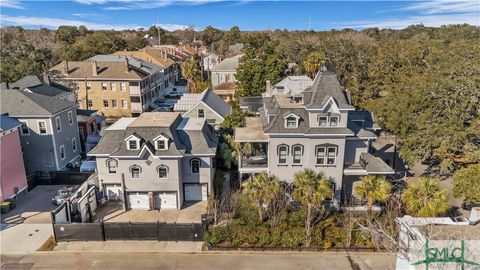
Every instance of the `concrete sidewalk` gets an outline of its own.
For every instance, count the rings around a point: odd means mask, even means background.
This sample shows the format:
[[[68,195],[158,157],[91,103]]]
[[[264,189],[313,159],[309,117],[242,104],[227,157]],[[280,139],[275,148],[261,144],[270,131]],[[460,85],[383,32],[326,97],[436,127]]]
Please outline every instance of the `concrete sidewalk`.
[[[10,253],[28,253],[35,252],[39,248],[51,237],[53,233],[53,229],[51,224],[18,224],[14,225],[10,225],[2,230],[0,233],[1,245],[1,254]]]
[[[180,242],[162,241],[161,242],[155,241],[81,241],[75,241],[73,242],[60,242],[54,247],[53,251],[58,252],[71,252],[108,253],[116,252],[121,253],[137,253],[148,252],[171,253],[193,253],[202,252],[202,248],[203,242],[190,242],[184,241]]]

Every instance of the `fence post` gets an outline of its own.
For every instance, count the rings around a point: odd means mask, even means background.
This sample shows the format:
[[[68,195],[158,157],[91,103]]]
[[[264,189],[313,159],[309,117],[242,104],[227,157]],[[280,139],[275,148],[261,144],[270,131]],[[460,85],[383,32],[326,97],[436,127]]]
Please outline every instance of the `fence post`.
[[[191,225],[191,230],[192,242],[195,242],[195,233],[196,235],[195,231],[194,224],[193,221]]]
[[[100,220],[101,224],[101,228],[103,241],[106,241],[106,237],[105,232],[104,223],[103,219]]]
[[[174,224],[174,232],[175,242],[179,242],[176,240],[178,239],[177,234],[177,226],[178,226],[176,222]]]
[[[160,230],[159,225],[159,220],[157,220],[156,225],[156,230],[157,242],[161,241],[159,239],[159,228]]]
[[[132,234],[131,225],[131,221],[128,222],[129,228],[129,239],[132,240]]]

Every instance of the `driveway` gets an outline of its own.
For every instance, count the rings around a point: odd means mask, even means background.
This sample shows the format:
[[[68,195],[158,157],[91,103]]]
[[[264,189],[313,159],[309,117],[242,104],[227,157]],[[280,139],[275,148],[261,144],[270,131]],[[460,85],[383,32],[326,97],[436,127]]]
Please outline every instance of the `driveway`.
[[[50,212],[58,207],[51,203],[51,198],[56,194],[57,190],[63,187],[62,185],[40,185],[24,195],[20,196],[16,202],[16,208],[11,210],[8,214],[1,214],[1,224],[19,224],[23,223],[34,224],[51,224],[51,219]]]
[[[96,212],[95,219],[97,220],[102,219],[106,222],[154,222],[179,223],[201,223],[201,215],[206,213],[207,201],[200,201],[202,202],[184,203],[181,210],[168,209],[156,210],[133,210],[125,211],[116,203],[108,204],[99,208]]]

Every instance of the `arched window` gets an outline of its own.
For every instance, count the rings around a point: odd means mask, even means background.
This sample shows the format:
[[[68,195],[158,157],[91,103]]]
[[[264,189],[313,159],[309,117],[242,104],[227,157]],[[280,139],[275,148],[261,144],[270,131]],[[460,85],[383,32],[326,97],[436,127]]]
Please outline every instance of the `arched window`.
[[[131,177],[134,178],[140,178],[141,168],[140,166],[134,165],[130,167]]]
[[[199,159],[193,159],[190,161],[191,165],[191,172],[194,173],[199,173],[200,165],[201,163]]]
[[[281,145],[279,145],[277,149],[278,160],[278,164],[287,164],[288,149],[289,147],[287,145],[283,144]]]
[[[291,163],[294,165],[300,165],[302,162],[303,149],[303,145],[299,145],[297,144],[292,147],[293,162]]]
[[[168,166],[164,165],[161,165],[157,167],[157,171],[160,179],[164,179],[168,178]]]
[[[108,169],[108,173],[116,173],[118,164],[117,160],[114,159],[110,159],[106,161],[107,169]]]

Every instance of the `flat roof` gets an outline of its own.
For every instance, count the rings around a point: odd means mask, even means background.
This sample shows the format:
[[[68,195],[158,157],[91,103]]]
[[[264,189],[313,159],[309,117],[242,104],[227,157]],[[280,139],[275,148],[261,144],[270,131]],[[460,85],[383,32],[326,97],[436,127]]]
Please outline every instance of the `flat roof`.
[[[129,125],[129,127],[170,127],[174,120],[181,114],[177,112],[146,112],[141,114],[138,118]]]
[[[107,130],[125,130],[130,123],[131,123],[138,118],[128,117],[124,117],[118,120],[106,129]]]
[[[281,108],[304,108],[304,106],[303,102],[301,103],[294,103],[290,98],[285,95],[281,94],[276,94],[274,96],[277,102]],[[303,96],[302,97],[303,99]]]
[[[260,117],[246,117],[245,120],[246,126],[244,127],[236,128],[234,132],[235,142],[268,142],[269,137],[263,132],[263,130]]]
[[[204,125],[205,119],[206,118],[184,118],[181,123],[178,127],[177,130],[202,130]]]

